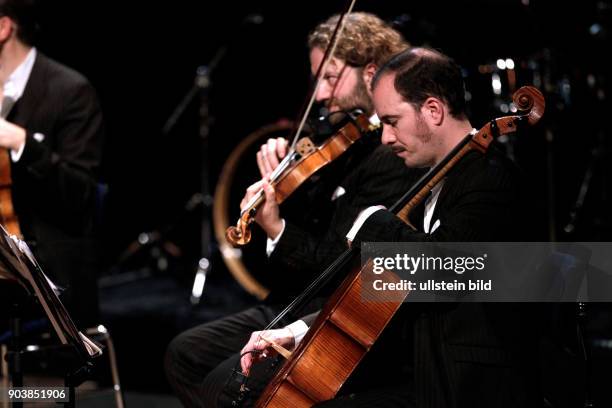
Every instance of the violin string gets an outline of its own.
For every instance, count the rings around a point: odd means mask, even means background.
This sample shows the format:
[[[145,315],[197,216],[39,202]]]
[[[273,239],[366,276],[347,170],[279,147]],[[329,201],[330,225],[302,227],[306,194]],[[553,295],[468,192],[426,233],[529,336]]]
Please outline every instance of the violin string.
[[[289,151],[292,152],[291,156],[294,157],[295,147],[297,143],[298,139],[302,132],[315,100],[317,91],[322,81],[322,77],[321,73],[326,69],[329,62],[333,56],[339,39],[344,27],[345,17],[351,12],[354,7],[356,0],[351,0],[349,5],[345,11],[340,15],[338,23],[331,38],[330,45],[327,49],[322,62],[318,68],[316,73],[317,79],[308,103],[303,111],[299,125],[295,132]],[[241,216],[247,212],[252,210],[257,203],[262,199],[264,194],[263,189],[261,189],[248,201],[246,206],[241,212]],[[282,170],[276,172],[276,168],[274,174],[274,181],[281,174]],[[286,167],[291,159],[284,161]]]
[[[296,156],[296,153],[293,151],[288,154],[279,164],[270,176],[269,182],[275,182],[277,179],[285,170],[291,163]],[[263,198],[264,191],[262,187],[247,203],[244,208],[241,212],[241,217],[245,213],[249,211],[258,204],[258,201]]]
[[[317,92],[322,82],[322,77],[321,73],[325,71],[334,54],[341,32],[343,31],[346,15],[352,11],[356,0],[351,0],[350,4],[346,11],[340,15],[338,24],[332,36],[331,45],[326,51],[324,58],[317,70],[316,77],[317,77],[313,91],[311,93],[310,99],[301,117],[300,123],[293,138],[290,150],[295,152],[295,147],[309,115],[315,100]],[[327,279],[329,275],[334,275],[340,269],[339,265],[348,260],[353,252],[352,248],[347,250],[338,258],[320,275],[309,285],[307,289],[298,296],[261,331],[260,335],[274,326],[285,316],[308,297],[314,290],[318,288],[322,281]],[[264,191],[260,191],[256,196],[260,197]],[[251,205],[247,205],[245,210],[251,209]]]
[[[284,174],[285,170],[289,167],[294,160],[298,158],[298,154],[293,148],[273,171],[269,178],[269,184],[275,185],[279,177]],[[260,201],[264,196],[264,191],[261,187],[250,199],[240,213],[241,216],[250,211],[260,203]],[[353,115],[359,115],[362,110],[357,110],[353,112],[349,112],[345,110],[339,110],[341,111],[331,112],[328,116],[329,119],[332,115],[344,114],[355,127],[359,128],[359,125],[356,121]]]

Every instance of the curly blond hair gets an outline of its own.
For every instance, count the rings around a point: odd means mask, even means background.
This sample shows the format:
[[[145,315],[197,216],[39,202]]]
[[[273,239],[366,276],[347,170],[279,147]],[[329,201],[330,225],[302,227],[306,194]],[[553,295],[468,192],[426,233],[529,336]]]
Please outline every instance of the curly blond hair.
[[[370,63],[380,66],[393,55],[407,48],[409,44],[404,40],[401,34],[378,17],[370,13],[362,12],[354,12],[346,15],[344,28],[335,51],[334,56],[345,61],[349,66],[362,67]],[[317,47],[324,49],[328,46],[340,15],[334,15],[318,25],[308,36],[308,45],[310,49]]]

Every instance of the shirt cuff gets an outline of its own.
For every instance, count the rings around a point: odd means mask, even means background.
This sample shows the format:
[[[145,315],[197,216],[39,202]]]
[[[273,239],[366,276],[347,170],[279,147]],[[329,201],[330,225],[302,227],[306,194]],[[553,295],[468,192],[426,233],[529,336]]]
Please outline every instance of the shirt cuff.
[[[303,339],[309,328],[304,321],[300,320],[290,324],[286,327],[293,335],[294,339],[294,343],[296,347],[301,341]]]
[[[268,257],[270,257],[275,248],[279,241],[285,229],[285,220],[281,218],[282,224],[282,228],[279,234],[273,239],[272,239],[268,237],[266,245],[266,253]]]
[[[346,235],[346,239],[350,242],[352,242],[360,229],[367,219],[374,213],[380,210],[385,210],[386,208],[381,205],[376,206],[372,206],[367,208],[360,213],[356,219],[352,227]]]
[[[19,148],[20,149],[14,150],[12,149],[10,150],[11,158],[13,162],[18,162],[22,155],[25,147],[26,142],[24,141]]]

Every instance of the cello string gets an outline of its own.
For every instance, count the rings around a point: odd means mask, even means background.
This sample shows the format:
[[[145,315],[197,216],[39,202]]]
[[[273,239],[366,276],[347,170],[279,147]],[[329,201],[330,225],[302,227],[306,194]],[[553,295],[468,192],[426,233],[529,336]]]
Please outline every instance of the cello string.
[[[344,252],[333,262],[299,295],[284,309],[261,331],[264,332],[272,328],[283,318],[289,313],[293,311],[303,303],[309,300],[311,294],[322,287],[338,272],[339,272],[344,265],[356,256],[359,251],[356,247],[352,247],[344,251]]]
[[[311,294],[319,289],[338,273],[341,268],[357,253],[357,247],[353,246],[343,253],[327,268],[299,295],[284,309],[279,314],[264,330],[268,330],[273,327],[284,317],[302,304],[307,301]],[[427,183],[427,181],[443,167],[464,145],[468,143],[472,135],[470,133],[456,146],[448,157],[421,177],[409,191],[402,196],[394,205],[390,207],[389,211],[396,212]]]
[[[357,247],[353,246],[343,253],[301,293],[266,326],[262,332],[269,330],[288,314],[309,300],[312,293],[317,291],[336,275],[357,252]],[[443,168],[446,163],[462,149],[471,139],[474,133],[470,132],[466,136],[451,152],[442,162],[435,166],[418,180],[413,187],[400,198],[389,210],[394,213],[400,210],[420,189],[424,187],[431,178]]]
[[[476,132],[472,131],[461,141],[451,151],[437,166],[435,166],[412,187],[409,192],[403,196],[392,207],[394,212],[402,210],[404,206],[400,204],[403,200],[408,206],[418,196],[407,197],[410,192],[414,192],[419,185],[425,184],[437,177],[439,172],[446,173],[449,169],[438,166],[443,163],[450,164],[454,158],[459,158],[463,156],[463,148],[469,144],[472,150],[486,153],[490,145],[491,139],[496,139],[499,135],[508,133],[514,131],[518,125],[526,119],[533,125],[540,119],[544,105],[544,101],[542,95],[535,88],[536,93],[531,89],[525,89],[521,88],[514,96],[526,98],[532,97],[533,102],[533,106],[525,113],[517,115],[495,119]],[[303,294],[299,296],[276,318],[259,335],[259,339],[262,339],[262,333],[269,329],[272,325],[277,323],[280,319],[297,300],[303,298],[304,293],[309,292],[317,282],[321,281],[322,277],[326,277],[331,274],[333,276],[339,269],[335,269],[334,265],[340,265],[350,259],[350,255],[357,253],[355,246],[346,251],[311,284]],[[482,137],[489,140],[484,144],[479,144],[480,147],[475,147],[477,143],[474,139],[483,132]],[[522,91],[528,93],[528,95],[522,95]],[[434,173],[431,171],[435,169],[439,169]]]

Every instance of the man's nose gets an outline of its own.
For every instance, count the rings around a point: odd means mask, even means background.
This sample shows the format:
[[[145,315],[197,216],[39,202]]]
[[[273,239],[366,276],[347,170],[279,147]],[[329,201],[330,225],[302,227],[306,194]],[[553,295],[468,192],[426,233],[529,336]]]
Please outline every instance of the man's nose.
[[[332,89],[331,88],[324,80],[323,82],[321,82],[317,90],[315,97],[316,102],[320,102],[328,100],[331,98]]]
[[[383,129],[381,138],[381,142],[386,145],[392,145],[396,140],[394,133],[390,127],[386,125],[383,125]]]

